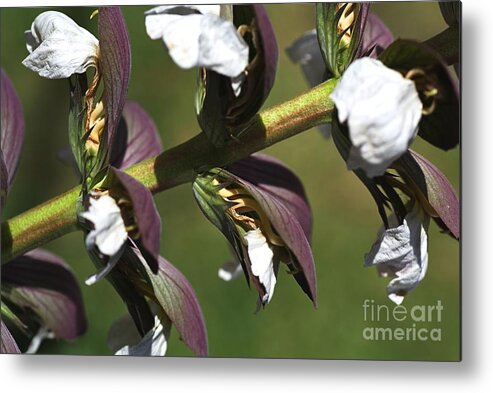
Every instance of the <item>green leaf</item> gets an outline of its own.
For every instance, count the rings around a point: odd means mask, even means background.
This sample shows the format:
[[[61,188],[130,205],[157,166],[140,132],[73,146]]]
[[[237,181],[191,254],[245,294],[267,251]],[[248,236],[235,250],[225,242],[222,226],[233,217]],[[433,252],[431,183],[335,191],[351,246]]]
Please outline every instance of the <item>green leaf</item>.
[[[84,139],[85,129],[85,117],[86,113],[85,108],[85,93],[87,90],[87,79],[86,74],[76,74],[71,78],[69,79],[70,89],[69,117],[68,120],[68,131],[69,143],[78,168],[82,175],[84,172],[84,162],[83,158],[84,154],[85,138]]]
[[[316,22],[317,32],[320,48],[328,70],[334,77],[340,77],[348,66],[356,57],[359,51],[370,5],[369,3],[334,3],[316,3]],[[344,15],[349,12],[354,13],[354,20],[350,25],[346,25],[343,21]],[[347,43],[347,38],[346,33],[350,33],[350,39]],[[348,7],[354,7],[352,10]]]

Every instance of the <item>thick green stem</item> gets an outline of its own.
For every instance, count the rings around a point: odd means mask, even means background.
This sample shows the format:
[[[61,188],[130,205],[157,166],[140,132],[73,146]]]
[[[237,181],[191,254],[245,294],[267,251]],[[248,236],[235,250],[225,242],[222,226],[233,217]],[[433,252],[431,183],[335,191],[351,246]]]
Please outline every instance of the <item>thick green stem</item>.
[[[178,185],[193,181],[198,173],[213,167],[224,166],[315,126],[329,121],[333,105],[328,96],[336,84],[337,80],[329,80],[304,94],[291,100],[263,111],[253,119],[238,140],[220,148],[213,147],[203,132],[186,142],[129,168],[127,172],[142,183],[154,193],[168,189]],[[63,194],[52,199],[3,223],[1,228],[2,264],[10,259],[77,229],[76,203],[80,192],[79,186]]]

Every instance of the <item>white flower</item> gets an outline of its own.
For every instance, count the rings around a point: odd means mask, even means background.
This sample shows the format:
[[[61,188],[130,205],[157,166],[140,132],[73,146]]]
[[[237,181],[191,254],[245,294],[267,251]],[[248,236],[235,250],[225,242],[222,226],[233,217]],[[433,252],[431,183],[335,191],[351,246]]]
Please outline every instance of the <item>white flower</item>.
[[[179,6],[162,6],[154,8],[146,12],[145,20],[147,33],[151,39],[162,39],[167,47],[172,58],[179,67],[186,69],[194,67],[203,67],[228,77],[232,78],[232,84],[235,94],[239,94],[239,86],[245,69],[248,64],[249,56],[249,48],[231,21],[227,21],[219,16],[221,9],[219,5],[181,5]]]
[[[24,59],[23,64],[43,77],[51,79],[67,78],[76,73],[83,73],[91,66],[96,66],[99,48],[99,41],[89,32],[75,23],[71,18],[60,12],[48,11],[38,15],[32,24],[31,29],[25,32],[26,45],[30,55]]]
[[[405,78],[399,73],[383,65],[380,61],[365,57],[353,62],[345,72],[340,82],[330,96],[337,108],[339,121],[348,123],[350,139],[353,145],[347,163],[350,170],[362,168],[369,177],[382,175],[392,162],[403,154],[417,134],[418,126],[422,111],[422,105],[413,81]]]
[[[273,265],[273,253],[261,231],[258,229],[252,230],[247,232],[244,238],[247,244],[247,250],[251,266],[251,270],[254,275],[258,277],[260,283],[264,286],[266,293],[262,299],[262,303],[269,303],[273,295],[276,282],[276,278]]]
[[[165,356],[167,349],[167,340],[169,335],[171,324],[162,322],[158,316],[155,316],[154,327],[141,338],[131,318],[127,315],[117,320],[110,329],[108,337],[108,345],[115,351],[115,355],[140,356]],[[121,344],[125,341],[126,345]]]
[[[102,195],[98,197],[91,196],[89,200],[90,205],[88,211],[80,213],[80,216],[92,223],[94,227],[89,233],[86,238],[86,245],[88,249],[92,249],[96,246],[99,251],[104,255],[111,257],[118,253],[122,248],[128,237],[124,222],[122,218],[120,209],[113,198],[107,195]]]
[[[405,295],[422,281],[426,273],[428,263],[427,236],[426,228],[428,224],[429,219],[424,217],[417,203],[414,208],[405,216],[403,224],[386,230],[382,227],[376,241],[369,252],[365,257],[365,266],[369,266],[376,265],[380,274],[385,277],[389,275],[395,277],[387,286],[388,298],[397,304],[401,304]],[[391,217],[389,221],[396,221],[395,217]]]

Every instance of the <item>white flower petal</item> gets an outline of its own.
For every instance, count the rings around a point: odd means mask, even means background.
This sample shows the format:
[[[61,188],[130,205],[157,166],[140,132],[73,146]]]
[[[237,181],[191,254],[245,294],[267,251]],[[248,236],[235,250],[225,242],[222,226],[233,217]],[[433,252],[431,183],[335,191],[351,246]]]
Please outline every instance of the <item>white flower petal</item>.
[[[274,272],[273,259],[274,254],[259,228],[254,230],[248,231],[244,237],[247,243],[247,249],[251,266],[252,273],[259,278],[260,283],[264,286],[266,293],[261,301],[264,303],[269,303],[273,295],[276,282],[276,277]]]
[[[243,271],[242,267],[240,263],[236,261],[229,261],[225,263],[224,263],[222,267],[218,270],[218,277],[225,281],[230,281],[240,276]]]
[[[353,145],[348,160],[349,169],[363,169],[369,177],[382,175],[389,165],[405,152],[417,133],[422,110],[422,105],[415,87],[414,82],[403,77],[400,73],[386,67],[380,61],[365,57],[353,62],[345,72],[340,82],[331,95],[332,99],[337,107],[339,121],[348,123],[350,139]]]
[[[59,12],[49,11],[41,14],[32,23],[31,30],[25,32],[26,45],[30,55],[24,59],[23,64],[43,77],[51,79],[67,78],[76,73],[83,73],[91,66],[95,66],[99,48],[99,42],[91,33],[79,26],[67,16]]]
[[[90,197],[89,201],[90,205],[88,211],[80,213],[80,216],[84,218],[93,224],[94,229],[90,231],[86,238],[86,246],[91,249],[97,246],[98,250],[103,254],[110,257],[116,254],[122,247],[128,237],[124,222],[122,218],[120,209],[117,205],[114,199],[107,195],[103,195],[98,198]]]
[[[365,266],[377,265],[379,272],[382,276],[391,275],[395,277],[387,286],[387,290],[389,298],[398,305],[403,301],[405,294],[417,286],[423,279],[426,273],[428,262],[426,223],[427,219],[422,218],[419,206],[417,205],[405,216],[403,224],[394,228],[386,229],[382,228],[377,239],[369,253],[365,257]]]
[[[169,51],[170,56],[177,65],[185,70],[199,65],[200,50],[199,45],[201,22],[203,16],[198,14],[190,15],[185,17],[181,16],[164,14],[165,15],[151,15],[146,18],[146,26],[149,36],[154,39],[162,38]]]
[[[200,55],[199,66],[205,67],[225,76],[233,77],[237,77],[243,72],[248,64],[249,49],[247,44],[237,32],[232,22],[224,20],[214,15],[207,15],[202,18],[200,42]]]
[[[155,325],[143,338],[134,345],[126,345],[114,353],[116,355],[139,356],[165,356],[167,349],[167,341],[171,327],[167,324],[163,324],[159,318],[155,315]],[[134,336],[134,335],[126,333],[125,337]],[[131,330],[133,323],[131,320],[131,325],[127,326]]]
[[[162,38],[169,51],[171,57],[179,67],[186,69],[193,67],[203,67],[229,77],[235,78],[242,74],[248,64],[248,45],[238,33],[232,22],[224,20],[214,13],[182,15],[174,13],[175,8],[165,8],[160,12],[156,11],[146,13],[146,29],[150,38],[155,39]]]

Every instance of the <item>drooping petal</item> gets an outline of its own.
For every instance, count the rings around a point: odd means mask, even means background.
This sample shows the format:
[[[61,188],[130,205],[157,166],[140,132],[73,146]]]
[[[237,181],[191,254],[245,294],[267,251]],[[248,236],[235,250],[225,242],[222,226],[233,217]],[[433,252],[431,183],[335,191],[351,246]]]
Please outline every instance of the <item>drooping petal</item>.
[[[102,78],[104,83],[103,99],[106,112],[106,121],[107,145],[111,148],[114,136],[117,129],[126,99],[130,77],[131,65],[131,54],[129,37],[124,18],[119,7],[102,7],[99,9],[98,24],[101,53],[100,65]]]
[[[276,283],[276,279],[273,262],[274,253],[269,246],[265,237],[262,233],[260,229],[257,229],[249,231],[245,234],[245,238],[247,245],[247,250],[251,264],[251,270],[254,275],[258,277],[259,281],[264,287],[266,293],[261,300],[263,304],[269,303],[273,295]]]
[[[406,152],[408,147],[418,132],[418,124],[423,106],[420,100],[414,84],[411,80],[406,79],[399,73],[383,65],[380,61],[368,58],[362,58],[353,62],[347,70],[341,80],[330,96],[337,108],[338,118],[341,123],[347,122],[352,146],[348,160],[348,168],[352,170],[362,168],[370,178],[383,174],[390,164]]]
[[[109,345],[115,353],[115,355],[138,356],[165,356],[167,348],[167,341],[169,336],[171,324],[168,320],[164,324],[157,315],[155,318],[154,327],[141,338],[130,316],[125,316],[115,322],[110,329],[108,340]]]
[[[151,193],[146,187],[129,175],[117,169],[112,167],[111,170],[118,180],[119,183],[127,193],[131,203],[131,208],[138,228],[139,238],[134,240],[141,250],[144,255],[146,260],[154,273],[157,272],[158,265],[157,261],[159,256],[161,229],[161,220]]]
[[[389,229],[381,229],[377,239],[370,251],[365,257],[365,266],[377,266],[381,275],[385,276],[389,275],[395,277],[387,286],[388,295],[390,300],[397,304],[401,304],[406,294],[417,286],[423,279],[426,273],[428,262],[427,239],[426,229],[428,224],[420,211],[419,205],[417,203],[412,210],[405,216],[403,224]]]
[[[200,356],[207,356],[207,334],[204,319],[195,292],[190,284],[183,274],[164,258],[159,257],[159,269],[157,274],[152,273],[149,269],[138,249],[134,247],[133,251],[147,271],[148,278],[152,284],[153,290],[158,302],[177,330],[183,342],[195,353]]]
[[[76,73],[84,73],[90,66],[96,66],[99,48],[98,40],[89,32],[75,23],[72,19],[62,13],[54,11],[47,11],[37,16],[32,24],[31,30],[25,31],[26,45],[30,55],[22,61],[25,66],[45,78],[54,79],[67,78]]]
[[[115,200],[110,195],[103,195],[99,196],[90,196],[89,201],[89,210],[78,214],[83,218],[90,222],[93,226],[86,238],[86,245],[89,250],[95,247],[105,256],[111,257],[118,253],[124,245],[127,239],[127,232],[125,228],[125,224],[122,217],[122,213]]]
[[[6,179],[9,187],[11,184],[17,168],[24,139],[24,120],[22,107],[18,96],[12,83],[2,68],[1,72],[0,91],[1,89],[0,103],[1,129],[1,150],[7,174]]]
[[[159,7],[152,9],[146,13],[146,29],[151,39],[162,39],[169,50],[170,55],[177,65],[182,68],[203,67],[229,77],[236,77],[243,72],[248,63],[248,47],[236,30],[232,22],[224,20],[216,14],[210,13],[203,14],[195,13],[183,15],[182,10],[188,7],[183,6],[179,7]],[[198,11],[198,7],[193,8]]]
[[[130,166],[160,153],[162,149],[159,133],[154,122],[139,104],[133,101],[127,101],[123,110],[123,112],[112,148],[110,158],[110,165],[120,169],[124,169]]]
[[[410,149],[397,163],[396,168],[406,181],[414,185],[418,192],[423,206],[430,205],[433,211],[427,211],[433,218],[439,218],[449,233],[458,240],[460,233],[460,206],[458,198],[452,186],[446,177],[436,166],[419,154]]]
[[[279,161],[267,156],[258,154],[239,161],[226,168],[234,179],[246,189],[259,204],[269,219],[278,235],[282,238],[287,247],[294,256],[298,270],[294,273],[294,277],[311,300],[316,304],[316,284],[315,267],[309,241],[311,233],[311,212],[301,183],[297,177]]]
[[[12,354],[21,353],[15,340],[11,334],[8,328],[0,318],[0,354]]]
[[[44,250],[36,249],[1,266],[2,283],[9,286],[11,290],[7,295],[10,301],[23,308],[31,310],[38,315],[40,324],[54,332],[57,337],[68,339],[74,339],[84,333],[86,329],[86,322],[82,296],[76,279],[64,262],[58,257]]]

